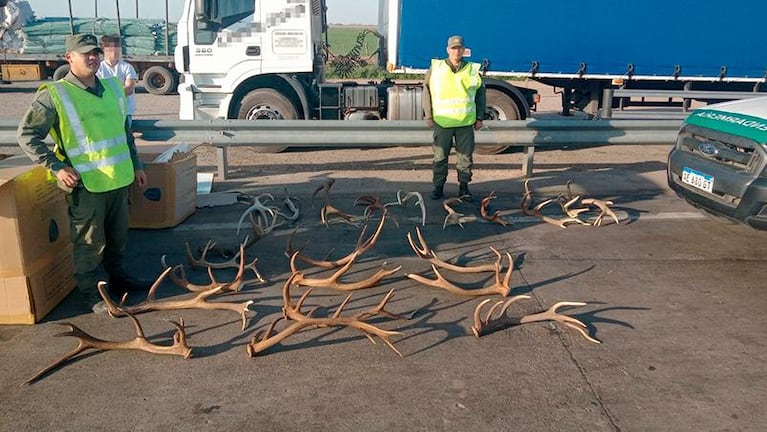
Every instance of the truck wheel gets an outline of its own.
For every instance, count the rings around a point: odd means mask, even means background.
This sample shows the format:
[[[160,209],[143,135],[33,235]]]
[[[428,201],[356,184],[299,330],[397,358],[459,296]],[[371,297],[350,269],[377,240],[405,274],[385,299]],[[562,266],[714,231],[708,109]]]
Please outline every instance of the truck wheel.
[[[157,95],[165,95],[173,93],[175,91],[177,84],[175,74],[163,66],[152,66],[145,71],[142,78],[144,87],[149,93]]]
[[[68,64],[64,64],[56,68],[52,76],[53,81],[57,81],[63,78],[69,73],[70,69],[70,65]]]
[[[296,108],[290,100],[275,90],[266,88],[268,89],[257,89],[250,92],[242,99],[238,113],[238,119],[261,120],[283,120],[298,119],[298,114]],[[277,153],[282,151],[287,147],[283,146],[253,146],[254,152],[265,153]]]
[[[495,89],[487,89],[486,93],[487,99],[487,104],[485,114],[485,120],[518,120],[521,118],[519,109],[514,101],[511,97],[499,90]],[[499,154],[507,150],[510,146],[498,145],[477,145],[475,151],[477,154]]]

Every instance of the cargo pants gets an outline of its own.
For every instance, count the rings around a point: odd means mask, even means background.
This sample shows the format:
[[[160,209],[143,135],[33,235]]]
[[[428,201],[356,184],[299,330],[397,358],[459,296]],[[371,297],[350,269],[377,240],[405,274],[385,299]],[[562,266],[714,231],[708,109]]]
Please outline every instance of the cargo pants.
[[[98,270],[100,263],[108,274],[123,275],[122,261],[125,255],[128,236],[129,224],[128,186],[113,191],[98,193],[90,192],[80,185],[66,196],[70,221],[71,239],[74,249],[75,278],[81,291],[94,294],[99,277]]]
[[[448,172],[448,157],[454,142],[457,159],[456,160],[456,168],[458,175],[458,181],[462,183],[469,183],[472,178],[473,154],[475,146],[475,141],[473,125],[458,127],[444,128],[435,123],[433,131],[433,187],[441,187],[446,183]]]

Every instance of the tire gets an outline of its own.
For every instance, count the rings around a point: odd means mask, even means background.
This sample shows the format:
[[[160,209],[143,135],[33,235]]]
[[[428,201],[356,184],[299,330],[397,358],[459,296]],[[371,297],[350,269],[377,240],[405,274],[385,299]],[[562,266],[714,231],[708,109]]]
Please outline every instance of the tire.
[[[250,91],[241,101],[237,117],[238,119],[261,120],[285,120],[298,119],[298,112],[294,104],[287,98],[274,89],[265,88]],[[257,146],[252,149],[259,153],[278,153],[284,150],[286,146]]]
[[[53,71],[52,80],[57,81],[63,78],[69,73],[70,69],[70,65],[68,64],[63,64],[56,68],[54,72]]]
[[[144,73],[142,78],[144,87],[149,93],[157,95],[167,95],[175,92],[177,85],[177,80],[175,74],[163,66],[150,66]]]
[[[490,120],[517,120],[521,119],[520,111],[512,97],[496,89],[487,89],[486,93],[487,99],[487,105],[485,113],[485,119]],[[510,146],[500,145],[477,145],[475,151],[477,154],[500,154],[507,150]]]

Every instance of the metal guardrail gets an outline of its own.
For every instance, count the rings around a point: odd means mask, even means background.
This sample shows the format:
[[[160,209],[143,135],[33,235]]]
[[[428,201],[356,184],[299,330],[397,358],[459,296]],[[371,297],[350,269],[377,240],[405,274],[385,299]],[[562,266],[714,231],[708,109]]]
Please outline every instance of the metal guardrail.
[[[432,144],[432,131],[421,121],[334,121],[300,120],[266,121],[233,120],[133,120],[133,129],[137,137],[145,141],[175,143],[208,144],[218,148],[218,176],[225,180],[227,173],[227,148],[233,146],[308,147],[329,148],[346,147],[350,148],[371,147],[427,146]],[[531,119],[523,121],[486,121],[484,129],[476,133],[476,144],[521,147],[526,149],[521,173],[526,177],[532,176],[534,148],[553,148],[567,146],[673,144],[682,120],[585,120],[563,119]],[[0,120],[0,145],[16,145],[17,120]]]
[[[602,107],[600,111],[600,117],[604,119],[608,119],[613,117],[613,112],[612,103],[614,98],[629,98],[633,97],[650,98],[682,99],[682,110],[679,112],[683,115],[689,112],[691,100],[713,100],[717,101],[746,99],[760,97],[766,97],[767,93],[763,92],[723,91],[681,90],[655,90],[633,89],[614,89],[608,88],[603,90],[602,99]]]

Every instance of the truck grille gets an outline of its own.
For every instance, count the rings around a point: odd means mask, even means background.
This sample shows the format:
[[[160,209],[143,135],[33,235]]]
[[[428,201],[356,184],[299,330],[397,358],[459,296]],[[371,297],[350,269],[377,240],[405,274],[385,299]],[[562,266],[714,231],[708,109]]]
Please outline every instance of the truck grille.
[[[731,167],[736,170],[757,173],[761,170],[764,153],[760,145],[748,139],[721,133],[701,129],[695,126],[687,125],[679,136],[677,146],[682,150],[717,163]]]

